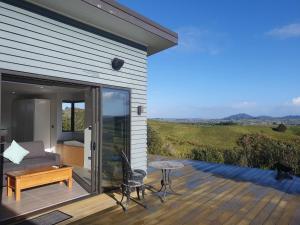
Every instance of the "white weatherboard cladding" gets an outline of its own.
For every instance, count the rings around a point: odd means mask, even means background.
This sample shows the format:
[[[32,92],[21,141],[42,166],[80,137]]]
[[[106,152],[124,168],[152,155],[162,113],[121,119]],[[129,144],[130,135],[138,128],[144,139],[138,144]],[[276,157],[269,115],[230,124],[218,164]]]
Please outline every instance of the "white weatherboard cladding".
[[[106,38],[85,31],[31,12],[0,2],[0,69],[4,69],[31,73],[43,75],[98,83],[131,89],[131,157],[132,167],[146,170],[147,164],[146,141],[146,114],[147,110],[146,106],[147,98],[146,92],[147,88],[147,59],[146,52]],[[126,60],[123,68],[119,71],[114,71],[111,67],[111,60],[116,57]],[[137,115],[137,106],[143,106],[143,112],[141,116]]]

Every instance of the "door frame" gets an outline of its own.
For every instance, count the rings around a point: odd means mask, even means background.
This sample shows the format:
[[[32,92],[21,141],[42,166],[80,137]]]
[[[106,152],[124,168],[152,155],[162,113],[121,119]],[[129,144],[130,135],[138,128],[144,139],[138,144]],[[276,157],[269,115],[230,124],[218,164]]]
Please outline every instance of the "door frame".
[[[101,185],[102,173],[102,148],[102,144],[101,127],[102,127],[101,122],[101,116],[100,87],[93,87],[92,90],[92,109],[93,113],[92,118],[92,132],[91,149],[92,153],[91,154],[95,157],[92,157],[92,167],[94,171],[93,173],[92,171],[92,192],[97,193],[102,193]]]
[[[0,92],[2,88],[2,81],[8,81],[22,83],[27,83],[41,85],[59,86],[74,87],[88,87],[92,93],[92,122],[94,122],[94,119],[97,114],[97,110],[99,110],[98,104],[96,104],[96,100],[93,94],[94,90],[99,88],[94,84],[87,82],[79,82],[81,81],[72,82],[75,81],[70,79],[60,78],[56,79],[55,77],[44,76],[26,73],[17,72],[13,71],[7,71],[6,70],[4,74],[0,69]],[[91,186],[85,182],[76,174],[74,174],[74,178],[78,177],[77,182],[86,190],[91,194],[101,194],[96,189],[97,175],[92,173],[95,172],[95,168],[99,167],[98,165],[99,161],[96,160],[98,153],[98,146],[99,146],[97,138],[95,138],[98,133],[98,127],[94,128],[92,125],[92,134],[91,143],[95,142],[97,147],[96,151],[92,151],[92,155],[94,152],[94,156],[92,156],[91,175]],[[0,97],[0,110],[1,108],[1,99]],[[1,121],[1,110],[0,112],[0,123]],[[98,125],[99,123],[99,119],[96,123]],[[1,93],[0,96],[1,98]],[[91,146],[92,148],[92,143]]]
[[[41,81],[49,85],[66,86],[81,86],[90,87],[92,92],[92,110],[93,114],[92,118],[92,122],[94,126],[92,126],[92,141],[91,146],[92,154],[94,154],[94,158],[92,161],[92,166],[94,173],[92,171],[92,180],[90,189],[90,194],[99,194],[103,193],[102,184],[102,129],[102,88],[109,88],[119,90],[124,90],[128,91],[129,95],[129,131],[128,144],[129,148],[126,153],[129,160],[131,163],[131,131],[132,101],[131,103],[132,92],[131,88],[117,86],[78,80],[51,76],[17,71],[12,70],[0,69],[0,92],[1,90],[3,76],[7,80],[18,82],[19,81],[31,83],[36,84],[40,84]],[[1,108],[1,92],[0,94],[0,110]],[[94,142],[95,144],[95,149],[92,149]],[[1,110],[0,112],[0,123],[1,121]],[[81,184],[83,186],[85,185]]]

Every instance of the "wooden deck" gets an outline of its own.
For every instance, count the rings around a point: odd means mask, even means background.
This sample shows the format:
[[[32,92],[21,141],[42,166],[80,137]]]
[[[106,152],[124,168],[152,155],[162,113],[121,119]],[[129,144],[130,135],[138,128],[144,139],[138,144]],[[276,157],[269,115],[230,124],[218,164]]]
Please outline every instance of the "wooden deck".
[[[86,208],[84,216],[64,223],[79,224],[134,224],[138,225],[165,224],[179,225],[184,224],[208,224],[212,225],[223,224],[233,225],[236,224],[281,224],[285,225],[290,224],[300,225],[300,178],[295,178],[292,180],[285,180],[280,182],[274,179],[275,171],[254,169],[240,167],[186,160],[182,161],[185,165],[184,169],[179,170],[173,174],[173,188],[181,194],[179,195],[169,195],[166,202],[163,204],[156,194],[147,191],[146,200],[148,207],[146,210],[132,201],[128,212],[124,213],[120,206],[114,206],[102,211],[96,209],[90,205],[94,209],[89,213]],[[158,188],[161,176],[160,171],[155,171],[149,168],[150,173],[147,182],[148,183]],[[74,209],[68,211],[69,215],[73,213]],[[119,199],[119,195],[115,193],[114,196]]]
[[[237,224],[300,224],[300,179],[286,180],[279,182],[274,179],[274,171],[244,168],[219,164],[214,164],[195,161],[181,161],[186,165],[184,169],[176,172],[173,179],[174,187],[181,195],[168,195],[166,203],[161,203],[160,199],[155,195],[148,192],[146,199],[148,207],[146,210],[133,202],[127,213],[124,213],[120,207],[114,208],[104,212],[100,212],[74,222],[73,224],[146,224],[148,225],[155,224],[226,224],[230,225]],[[160,171],[153,171],[151,168],[148,180],[150,184],[159,187]]]

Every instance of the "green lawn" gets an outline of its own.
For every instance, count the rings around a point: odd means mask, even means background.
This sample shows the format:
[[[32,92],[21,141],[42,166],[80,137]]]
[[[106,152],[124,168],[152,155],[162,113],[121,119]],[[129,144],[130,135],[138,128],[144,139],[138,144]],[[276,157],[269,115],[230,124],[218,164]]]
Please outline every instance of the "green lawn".
[[[262,134],[271,138],[279,140],[288,142],[292,141],[296,141],[300,144],[300,126],[288,127],[287,131],[283,133],[273,131],[271,126],[257,125],[213,125],[206,125],[188,124],[168,122],[163,122],[159,121],[149,120],[148,123],[155,129],[159,132],[163,140],[164,144],[169,144],[173,150],[177,153],[181,153],[189,151],[197,146],[209,146],[214,147],[220,149],[226,149],[233,148],[237,146],[236,141],[244,134],[252,134],[257,133]]]

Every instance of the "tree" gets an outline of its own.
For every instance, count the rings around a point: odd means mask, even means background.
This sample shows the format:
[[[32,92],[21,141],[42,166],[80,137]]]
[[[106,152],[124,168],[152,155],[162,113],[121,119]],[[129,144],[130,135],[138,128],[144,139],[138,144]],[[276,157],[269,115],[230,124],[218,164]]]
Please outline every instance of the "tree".
[[[285,132],[287,129],[287,127],[283,124],[282,123],[280,124],[275,128],[272,130],[279,132]]]
[[[159,132],[154,129],[148,123],[147,128],[147,143],[148,153],[153,154],[160,154],[162,151],[163,142],[161,137],[160,136]]]

